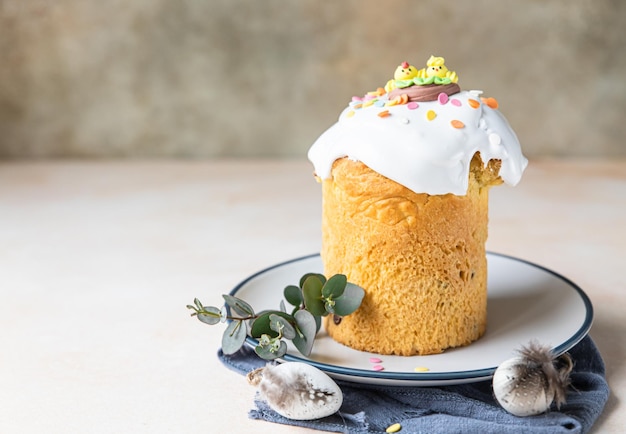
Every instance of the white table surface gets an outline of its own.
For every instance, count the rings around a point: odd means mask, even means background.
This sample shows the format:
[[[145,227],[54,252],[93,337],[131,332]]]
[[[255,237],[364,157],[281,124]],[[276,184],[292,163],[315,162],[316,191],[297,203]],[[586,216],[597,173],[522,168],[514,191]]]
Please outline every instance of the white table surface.
[[[240,161],[0,162],[0,433],[177,433],[208,432],[303,433],[312,431],[251,420],[247,417],[255,391],[243,377],[223,367],[216,358],[223,327],[205,325],[190,317],[186,306],[197,296],[207,304],[221,304],[221,296],[250,274],[275,263],[320,250],[320,192],[307,160],[293,161]],[[545,266],[575,281],[591,297],[596,318],[590,333],[604,357],[612,393],[593,433],[619,433],[626,423],[626,161],[564,161],[532,161],[519,186],[493,188],[491,197],[489,250],[516,256]]]

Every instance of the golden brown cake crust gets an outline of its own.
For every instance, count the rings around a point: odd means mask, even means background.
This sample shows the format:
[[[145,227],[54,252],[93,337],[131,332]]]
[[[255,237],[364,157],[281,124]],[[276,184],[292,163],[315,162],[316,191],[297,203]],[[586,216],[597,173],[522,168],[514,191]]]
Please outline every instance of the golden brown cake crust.
[[[500,161],[494,159],[485,167],[477,153],[471,163],[467,196],[418,194],[375,172],[362,163],[343,158],[334,163],[331,178],[323,181],[322,257],[326,275],[345,273],[349,280],[363,287],[366,292],[362,305],[355,313],[344,318],[337,324],[329,316],[325,322],[326,330],[335,340],[356,349],[384,354],[410,355],[439,353],[447,348],[465,345],[479,338],[485,332],[487,294],[486,290],[487,270],[485,247],[488,216],[488,187],[502,182],[498,176]]]

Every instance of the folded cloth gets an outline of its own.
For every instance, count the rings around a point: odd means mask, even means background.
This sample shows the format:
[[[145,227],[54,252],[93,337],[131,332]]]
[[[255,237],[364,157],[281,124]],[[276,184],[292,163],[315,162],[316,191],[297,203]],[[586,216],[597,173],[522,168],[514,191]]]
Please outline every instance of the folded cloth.
[[[530,417],[516,417],[502,409],[494,398],[490,381],[442,387],[416,387],[367,385],[337,380],[345,398],[339,412],[326,418],[309,421],[297,421],[284,418],[273,411],[260,399],[255,399],[256,409],[252,409],[249,414],[250,418],[332,432],[355,433],[384,433],[387,427],[396,423],[401,423],[402,433],[478,433],[482,434],[557,433],[587,433],[601,413],[608,398],[609,388],[605,379],[604,363],[592,339],[587,336],[568,352],[576,364],[571,374],[571,386],[567,396],[567,401],[558,411],[554,407],[547,413]],[[224,355],[220,349],[217,356],[230,369],[243,374],[267,364],[247,347],[232,355]]]

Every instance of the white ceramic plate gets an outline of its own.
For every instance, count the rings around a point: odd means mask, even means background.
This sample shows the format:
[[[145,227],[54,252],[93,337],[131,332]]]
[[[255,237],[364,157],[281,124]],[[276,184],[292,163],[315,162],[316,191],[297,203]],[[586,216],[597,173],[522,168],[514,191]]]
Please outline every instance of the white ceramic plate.
[[[430,386],[468,383],[490,379],[499,364],[514,355],[518,348],[533,339],[550,346],[558,354],[568,351],[586,335],[592,325],[593,311],[589,298],[577,285],[554,272],[526,261],[498,254],[488,253],[488,324],[486,334],[477,341],[465,347],[450,349],[441,354],[424,356],[387,356],[354,350],[336,342],[321,329],[309,357],[302,356],[289,342],[289,349],[282,361],[300,361],[316,366],[335,378],[355,382],[370,384]],[[286,285],[298,283],[301,276],[308,272],[322,272],[323,267],[319,255],[310,255],[285,262],[265,269],[251,276],[235,287],[231,293],[247,301],[257,310],[278,309]],[[375,372],[370,357],[379,357],[385,370]],[[247,344],[254,347],[258,341],[248,337]],[[428,372],[415,372],[416,367],[428,367]]]

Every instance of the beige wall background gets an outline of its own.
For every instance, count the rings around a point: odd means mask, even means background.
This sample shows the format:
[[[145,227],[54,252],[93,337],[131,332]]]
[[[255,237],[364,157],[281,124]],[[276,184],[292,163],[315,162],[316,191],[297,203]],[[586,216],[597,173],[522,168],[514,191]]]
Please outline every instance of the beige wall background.
[[[60,157],[179,157],[186,158],[278,156],[303,158],[310,144],[333,122],[350,99],[387,82],[399,62],[406,60],[421,66],[431,54],[444,56],[449,67],[457,71],[463,89],[481,89],[498,99],[500,107],[516,130],[528,156],[626,157],[626,2],[618,0],[520,1],[354,0],[333,1],[241,0],[0,0],[0,159]]]

